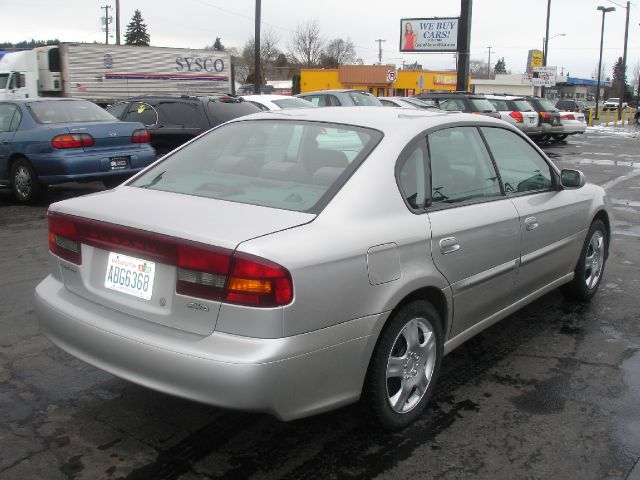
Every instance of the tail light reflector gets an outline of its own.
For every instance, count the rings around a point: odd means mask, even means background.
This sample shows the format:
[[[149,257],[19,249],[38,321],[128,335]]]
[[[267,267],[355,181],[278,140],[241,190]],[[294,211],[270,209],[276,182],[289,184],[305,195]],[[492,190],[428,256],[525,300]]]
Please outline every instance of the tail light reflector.
[[[523,123],[523,116],[521,112],[517,111],[513,111],[509,113],[509,116],[516,120],[516,123]]]
[[[146,129],[139,129],[134,131],[131,138],[131,142],[134,143],[146,143],[150,142],[150,134],[148,130]]]
[[[57,213],[49,211],[49,248],[55,255],[78,265],[82,265],[81,243],[104,250],[139,257],[173,266],[177,268],[176,293],[204,299],[257,307],[275,307],[289,304],[293,299],[293,284],[291,276],[287,269],[271,261],[252,255],[155,233]]]
[[[561,116],[561,119],[571,120],[575,120],[575,116],[572,114],[566,114]]]
[[[82,264],[80,245],[76,226],[71,217],[57,214],[49,212],[48,216],[49,238],[49,248],[51,252],[64,259],[78,265]]]
[[[93,137],[89,134],[85,133],[75,133],[73,134],[66,134],[58,135],[53,138],[51,142],[52,146],[57,149],[64,149],[77,148],[90,147],[94,145],[95,141]]]

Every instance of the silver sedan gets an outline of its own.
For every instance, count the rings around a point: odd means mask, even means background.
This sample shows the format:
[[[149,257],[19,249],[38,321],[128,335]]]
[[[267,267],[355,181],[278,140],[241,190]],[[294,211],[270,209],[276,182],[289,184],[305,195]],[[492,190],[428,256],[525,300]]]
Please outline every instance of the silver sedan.
[[[184,145],[116,189],[52,204],[49,211],[49,245],[54,261],[53,272],[37,286],[35,301],[42,331],[53,342],[76,357],[123,378],[157,390],[227,408],[264,411],[286,421],[322,412],[362,399],[373,418],[390,430],[405,427],[419,416],[434,388],[443,356],[474,335],[558,286],[577,299],[588,300],[598,291],[608,253],[612,223],[604,190],[588,183],[578,170],[558,170],[535,144],[505,122],[477,115],[372,107],[291,110],[256,114],[228,122]]]

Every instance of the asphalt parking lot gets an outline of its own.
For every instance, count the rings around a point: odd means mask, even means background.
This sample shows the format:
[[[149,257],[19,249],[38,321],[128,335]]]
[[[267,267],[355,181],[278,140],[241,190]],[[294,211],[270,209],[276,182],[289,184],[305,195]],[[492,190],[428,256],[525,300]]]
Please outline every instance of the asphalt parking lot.
[[[42,204],[29,207],[16,204],[7,191],[0,191],[0,479],[201,479],[397,478],[480,479],[640,479],[640,132],[635,127],[590,129],[585,135],[543,148],[558,166],[582,169],[589,180],[609,190],[615,217],[613,244],[600,291],[590,304],[579,304],[554,291],[486,331],[446,356],[436,395],[419,421],[401,433],[387,434],[368,425],[357,405],[292,423],[282,423],[266,415],[226,411],[164,395],[112,377],[65,354],[39,334],[32,303],[33,289],[48,272],[46,209],[50,202],[103,189],[99,182],[50,188]]]

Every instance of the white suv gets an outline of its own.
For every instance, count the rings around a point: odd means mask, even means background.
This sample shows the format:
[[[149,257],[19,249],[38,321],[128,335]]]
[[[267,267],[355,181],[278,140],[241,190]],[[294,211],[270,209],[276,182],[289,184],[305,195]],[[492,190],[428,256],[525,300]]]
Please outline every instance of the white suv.
[[[604,102],[603,106],[603,110],[613,110],[618,109],[618,107],[620,99],[618,98],[610,98]],[[628,108],[627,107],[627,102],[622,101],[622,109]]]
[[[499,113],[501,119],[517,127],[524,133],[531,137],[536,137],[540,136],[542,130],[539,124],[538,114],[534,108],[522,97],[518,96],[493,94],[495,95],[484,95],[489,100]]]

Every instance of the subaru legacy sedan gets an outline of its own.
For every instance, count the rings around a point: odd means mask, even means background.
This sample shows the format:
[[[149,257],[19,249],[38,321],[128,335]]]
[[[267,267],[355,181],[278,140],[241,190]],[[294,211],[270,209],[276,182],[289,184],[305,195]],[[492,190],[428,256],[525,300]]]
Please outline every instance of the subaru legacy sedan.
[[[101,180],[109,188],[117,185],[133,174],[150,165],[156,158],[155,150],[149,144],[150,136],[143,124],[136,122],[121,122],[95,104],[86,100],[42,98],[0,101],[0,186],[10,186],[15,198],[22,203],[35,203],[46,186],[65,182]]]
[[[419,416],[433,391],[443,356],[479,332],[557,287],[583,301],[593,297],[601,282],[611,234],[611,221],[604,189],[586,182],[581,171],[557,169],[539,148],[514,127],[495,119],[470,114],[371,107],[337,107],[260,113],[233,120],[198,137],[114,190],[56,203],[49,208],[49,247],[54,260],[53,272],[37,286],[35,301],[42,332],[58,346],[88,363],[143,386],[225,408],[267,412],[286,421],[333,409],[362,399],[371,417],[388,429],[401,429]]]

